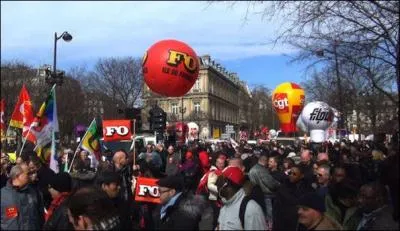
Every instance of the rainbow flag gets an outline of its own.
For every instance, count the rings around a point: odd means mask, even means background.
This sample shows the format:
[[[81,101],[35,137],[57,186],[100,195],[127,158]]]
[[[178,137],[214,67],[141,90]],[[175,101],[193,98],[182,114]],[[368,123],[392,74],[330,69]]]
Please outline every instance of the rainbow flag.
[[[35,145],[36,143],[35,151],[40,150],[43,152],[46,148],[51,142],[50,168],[58,174],[58,163],[56,159],[58,157],[57,152],[57,148],[59,141],[58,134],[59,136],[59,127],[57,114],[56,99],[55,89],[56,85],[54,85],[51,90],[45,102],[41,106],[37,114],[32,127],[31,132],[35,138]],[[44,156],[41,158],[46,159],[46,157]]]

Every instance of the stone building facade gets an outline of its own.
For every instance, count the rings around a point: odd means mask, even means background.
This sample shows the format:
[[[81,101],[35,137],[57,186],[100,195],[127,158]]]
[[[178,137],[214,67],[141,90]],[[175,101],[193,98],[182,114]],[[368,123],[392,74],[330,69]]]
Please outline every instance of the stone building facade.
[[[233,125],[236,133],[231,136],[236,139],[240,126],[250,126],[250,120],[251,94],[245,82],[240,80],[237,74],[228,72],[224,67],[212,60],[209,55],[205,55],[200,58],[200,69],[198,78],[191,90],[182,97],[164,97],[154,93],[144,83],[143,96],[143,107],[142,114],[144,130],[149,126],[147,119],[149,117],[148,113],[151,107],[156,103],[167,113],[167,119],[168,123],[183,122],[187,123],[192,122],[196,123],[199,127],[200,134],[199,135],[201,139],[220,138],[222,133],[225,133],[225,125]]]

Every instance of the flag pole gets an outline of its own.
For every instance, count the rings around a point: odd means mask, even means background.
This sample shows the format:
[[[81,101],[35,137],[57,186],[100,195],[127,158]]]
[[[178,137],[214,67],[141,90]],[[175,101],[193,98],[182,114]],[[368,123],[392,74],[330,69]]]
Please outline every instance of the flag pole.
[[[25,139],[24,140],[20,151],[18,156],[20,156],[25,145],[27,140],[27,138],[29,135],[33,126],[33,122],[30,126]],[[22,135],[23,137],[23,134]],[[35,148],[36,150],[36,147]]]
[[[81,146],[83,140],[84,140],[87,135],[87,131],[86,131],[82,139],[81,139],[79,144],[76,149],[72,160],[69,168],[68,173],[70,172],[74,161],[77,153],[79,149]],[[89,129],[94,121],[96,120],[94,119],[93,119],[88,128]]]
[[[11,125],[11,123],[9,123],[8,127],[5,134],[7,140],[8,137],[8,135]],[[8,144],[8,141],[7,142]]]
[[[132,139],[133,149],[133,165],[136,165],[136,152],[135,143],[136,131],[135,127],[136,123],[136,119],[134,119],[133,122],[133,135]]]

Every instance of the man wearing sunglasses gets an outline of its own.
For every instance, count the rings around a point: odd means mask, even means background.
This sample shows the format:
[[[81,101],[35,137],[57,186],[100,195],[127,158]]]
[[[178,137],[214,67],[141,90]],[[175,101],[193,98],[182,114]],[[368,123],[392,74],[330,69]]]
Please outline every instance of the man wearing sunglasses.
[[[318,185],[316,190],[319,195],[324,199],[326,195],[328,192],[328,188],[330,181],[331,178],[330,173],[330,168],[328,165],[322,164],[324,165],[319,166],[317,170],[316,176],[317,180],[317,185]]]

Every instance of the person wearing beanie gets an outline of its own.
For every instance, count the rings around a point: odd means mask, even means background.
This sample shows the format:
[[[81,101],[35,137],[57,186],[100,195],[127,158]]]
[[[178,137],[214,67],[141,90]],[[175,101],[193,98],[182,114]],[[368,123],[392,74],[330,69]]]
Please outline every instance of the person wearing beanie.
[[[104,191],[113,203],[117,209],[117,213],[120,218],[120,225],[121,229],[126,230],[132,228],[132,223],[133,219],[131,210],[128,203],[127,203],[119,196],[121,179],[120,175],[116,172],[112,170],[108,170],[101,172],[97,172],[96,181],[96,185]]]
[[[239,167],[227,166],[222,172],[217,181],[218,193],[223,203],[222,207],[219,214],[218,221],[217,230],[267,230],[267,226],[262,208],[252,199],[248,201],[244,214],[244,224],[242,225],[239,214],[241,204],[246,195],[242,187],[245,180],[244,172]]]
[[[323,198],[319,194],[312,192],[313,193],[308,193],[300,197],[298,204],[298,223],[303,226],[307,230],[341,230],[342,226],[338,223],[329,217],[324,215],[325,209],[325,203]]]
[[[72,188],[72,180],[70,175],[66,172],[62,172],[55,175],[50,181],[48,188],[48,190],[53,199],[45,216],[45,222],[43,229],[46,230],[69,230],[73,229],[73,225],[69,222],[67,208],[66,204],[66,200],[69,196],[71,192]]]

